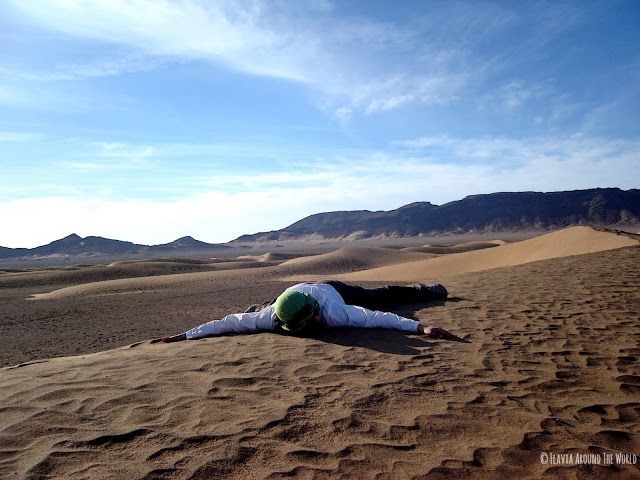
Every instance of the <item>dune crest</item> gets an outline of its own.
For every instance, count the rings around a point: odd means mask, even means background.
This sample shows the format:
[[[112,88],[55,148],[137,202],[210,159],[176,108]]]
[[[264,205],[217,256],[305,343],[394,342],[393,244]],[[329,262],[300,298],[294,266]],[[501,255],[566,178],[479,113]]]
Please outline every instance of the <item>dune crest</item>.
[[[253,261],[268,262],[283,261],[293,259],[302,256],[301,254],[290,253],[282,252],[270,252],[272,251],[259,255],[243,255],[236,257],[237,260],[242,261]]]
[[[424,260],[433,256],[425,253],[400,250],[390,248],[378,247],[346,246],[332,252],[318,255],[295,258],[284,262],[277,267],[277,271],[283,275],[292,274],[301,274],[324,271],[330,274],[348,271],[362,270],[408,262]]]
[[[408,247],[401,249],[404,251],[409,251],[425,253],[445,254],[466,252],[467,251],[471,251],[495,247],[507,243],[503,240],[492,240],[488,241],[479,241],[450,245],[434,245],[428,244],[418,247]]]

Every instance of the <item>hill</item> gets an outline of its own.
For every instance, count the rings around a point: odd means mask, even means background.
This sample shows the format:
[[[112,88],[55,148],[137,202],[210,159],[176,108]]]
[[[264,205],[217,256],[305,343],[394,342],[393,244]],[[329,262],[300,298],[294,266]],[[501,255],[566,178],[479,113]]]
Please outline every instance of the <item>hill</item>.
[[[379,236],[403,237],[456,232],[543,229],[553,229],[576,225],[592,225],[609,226],[624,223],[636,223],[640,221],[640,190],[634,189],[624,191],[617,188],[607,188],[546,193],[538,192],[520,192],[474,195],[439,206],[426,202],[412,203],[391,211],[341,211],[315,214],[305,218],[281,230],[241,236],[236,240],[243,242],[285,240],[311,236],[329,238],[363,238]]]
[[[33,248],[12,248],[0,247],[0,259],[17,258],[28,258],[34,260],[48,258],[56,258],[60,259],[71,258],[78,259],[96,257],[143,256],[183,253],[194,253],[212,250],[228,248],[224,245],[207,243],[196,240],[191,237],[183,237],[170,243],[152,246],[94,236],[81,237],[75,233],[45,245]]]

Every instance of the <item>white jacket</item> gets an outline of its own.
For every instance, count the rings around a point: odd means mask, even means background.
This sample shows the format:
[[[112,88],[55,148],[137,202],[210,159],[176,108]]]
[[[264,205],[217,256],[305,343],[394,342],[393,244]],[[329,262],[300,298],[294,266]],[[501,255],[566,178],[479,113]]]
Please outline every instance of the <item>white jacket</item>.
[[[379,328],[399,330],[416,333],[419,322],[388,312],[373,311],[359,306],[347,305],[339,293],[329,284],[317,284],[301,283],[288,288],[286,291],[293,290],[309,294],[318,302],[321,310],[321,315],[326,327],[333,328],[345,327],[362,328]],[[274,330],[276,323],[275,307],[271,305],[257,312],[230,314],[218,320],[211,321],[191,329],[186,332],[187,339],[195,339],[210,336],[229,333],[247,333]]]

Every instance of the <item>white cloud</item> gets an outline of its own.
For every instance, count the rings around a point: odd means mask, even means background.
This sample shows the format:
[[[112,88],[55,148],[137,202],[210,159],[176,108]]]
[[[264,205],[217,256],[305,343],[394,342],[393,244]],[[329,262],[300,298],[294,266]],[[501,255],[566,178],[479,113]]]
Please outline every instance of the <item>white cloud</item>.
[[[348,125],[350,123],[353,112],[354,111],[350,108],[344,107],[340,107],[335,111],[335,115],[341,125],[344,126]]]
[[[385,151],[323,152],[300,161],[265,164],[259,169],[228,170],[214,164],[187,171],[157,171],[154,164],[145,176],[146,185],[136,185],[136,193],[152,186],[157,192],[178,186],[180,190],[153,199],[131,200],[97,184],[89,191],[65,191],[60,187],[44,197],[16,199],[9,190],[0,204],[0,216],[6,224],[19,226],[0,232],[0,246],[37,246],[73,232],[83,235],[98,235],[149,244],[163,243],[188,234],[208,242],[228,241],[243,234],[282,228],[310,214],[338,210],[389,210],[411,202],[424,201],[440,204],[459,199],[467,195],[500,191],[550,191],[602,187],[638,188],[640,180],[637,164],[640,154],[640,142],[575,136],[541,137],[525,139],[502,137],[462,138],[446,136],[426,137],[398,142],[396,148]],[[113,143],[112,148],[117,151],[123,145],[135,151],[136,145]],[[40,196],[50,188],[38,186]],[[154,145],[159,152],[165,149],[162,145]],[[216,146],[202,146],[203,151]],[[90,164],[75,167],[92,168]]]
[[[220,63],[249,74],[280,78],[304,83],[328,98],[329,112],[336,112],[340,107],[372,113],[392,110],[412,103],[441,104],[458,100],[463,89],[486,69],[486,62],[474,55],[472,38],[479,39],[514,22],[514,16],[498,7],[449,4],[446,8],[430,8],[411,24],[400,26],[390,22],[374,21],[355,16],[340,18],[333,14],[333,4],[323,1],[301,5],[263,1],[241,2],[233,1],[207,2],[195,0],[172,2],[166,0],[98,1],[50,0],[37,2],[12,1],[17,9],[48,28],[72,35],[117,45],[124,49],[121,59],[98,59],[87,64],[57,65],[50,74],[32,74],[39,79],[71,79],[86,76],[102,76],[157,67],[164,61],[204,60]],[[336,115],[339,121],[345,122],[344,116]]]
[[[148,244],[164,243],[185,235],[191,235],[202,240],[212,242],[227,241],[246,233],[283,227],[308,214],[315,195],[326,193],[324,189],[311,188],[245,192],[235,194],[213,191],[166,202],[129,200],[115,201],[97,199],[52,197],[25,199],[0,203],[0,214],[6,223],[20,227],[3,231],[0,242],[1,246],[26,246],[31,247],[44,244],[73,232],[82,236],[96,235]]]
[[[523,107],[532,102],[538,102],[550,98],[554,93],[552,88],[542,83],[528,82],[521,80],[512,80],[499,86],[489,93],[479,99],[479,106],[484,109],[494,109],[497,105],[507,110],[511,110]]]
[[[473,67],[469,66],[469,70],[465,73],[450,71],[445,67],[438,66],[430,75],[418,74],[395,74],[381,80],[369,81],[359,85],[351,91],[351,107],[364,110],[365,115],[392,110],[409,104],[418,103],[426,105],[442,105],[456,102],[460,100],[459,94],[465,87],[469,80],[474,74],[472,73]]]
[[[195,59],[215,59],[247,73],[306,81],[305,65],[311,65],[312,59],[304,60],[304,54],[313,53],[316,57],[321,54],[313,38],[309,38],[298,32],[276,32],[275,25],[264,25],[266,9],[260,2],[246,3],[227,1],[213,3],[192,1],[174,2],[160,0],[66,1],[51,0],[39,2],[14,2],[15,6],[48,27],[73,35],[128,46],[151,55]],[[114,69],[120,69],[121,65],[99,67],[108,74]],[[81,70],[78,65],[71,70]]]
[[[422,149],[433,146],[436,147],[443,147],[448,146],[456,142],[454,138],[444,135],[438,136],[429,136],[406,140],[398,141],[394,142],[394,145],[407,148],[414,149]]]
[[[152,156],[156,153],[156,147],[148,145],[130,145],[126,143],[116,142],[96,142],[93,144],[101,150],[96,154],[101,157],[118,158],[124,158],[132,160],[142,160]]]
[[[396,145],[418,151],[427,151],[431,149],[440,151],[446,150],[448,159],[459,161],[491,160],[518,165],[525,161],[548,158],[564,161],[581,159],[585,162],[596,162],[606,159],[617,159],[630,168],[633,163],[633,159],[640,156],[640,141],[587,137],[582,134],[575,134],[564,137],[553,136],[526,138],[495,137],[461,138],[445,136],[424,137],[396,142]]]
[[[72,156],[76,158],[58,162],[59,167],[72,171],[102,171],[102,175],[120,171],[127,171],[153,168],[153,159],[157,154],[157,147],[149,145],[136,145],[120,142],[93,142],[88,144],[73,142],[76,146]]]
[[[105,169],[106,165],[101,163],[82,161],[84,162],[63,162],[62,166],[69,169],[88,170],[98,170]]]
[[[29,71],[19,70],[15,68],[0,67],[0,72],[4,78],[11,79],[17,83],[27,81],[43,82],[73,80],[89,77],[99,77],[114,76],[129,73],[153,70],[166,66],[167,62],[155,57],[126,52],[120,57],[97,59],[87,63],[64,63],[54,65],[45,71]]]
[[[373,113],[377,111],[385,111],[393,109],[408,103],[410,103],[417,98],[413,95],[400,95],[388,98],[378,99],[373,99],[368,105],[365,110],[365,113],[369,114]]]

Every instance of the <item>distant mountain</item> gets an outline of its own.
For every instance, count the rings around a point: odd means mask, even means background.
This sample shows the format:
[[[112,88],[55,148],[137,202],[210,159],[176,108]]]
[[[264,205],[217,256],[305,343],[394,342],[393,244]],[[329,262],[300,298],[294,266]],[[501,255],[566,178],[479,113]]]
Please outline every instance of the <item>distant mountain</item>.
[[[451,232],[517,230],[558,228],[581,224],[608,226],[619,224],[640,223],[640,190],[634,189],[624,191],[617,188],[608,188],[547,193],[533,192],[499,193],[469,196],[440,206],[425,202],[412,203],[391,211],[344,211],[314,214],[281,230],[242,236],[228,244],[209,244],[187,236],[166,244],[151,246],[93,236],[83,237],[73,234],[45,245],[29,249],[0,247],[0,260],[11,259],[39,261],[43,259],[64,259],[68,261],[94,257],[111,258],[120,257],[145,258],[164,255],[179,256],[203,254],[230,248],[239,242],[297,239],[308,237],[353,239],[377,236],[410,236]]]
[[[25,249],[15,249],[4,247],[0,247],[0,258],[4,258],[5,256],[9,256],[14,255],[16,251],[27,250]]]
[[[122,255],[134,255],[161,254],[170,253],[175,254],[198,251],[222,249],[230,247],[222,244],[210,244],[196,240],[191,237],[183,237],[167,244],[150,246],[95,236],[81,237],[76,234],[73,234],[45,245],[29,249],[25,248],[12,248],[0,247],[0,259],[23,257],[34,259],[50,257],[75,257],[79,258],[94,257],[112,257]]]
[[[381,235],[394,236],[410,236],[453,232],[516,230],[557,228],[581,224],[608,226],[625,223],[640,223],[640,190],[634,189],[624,191],[617,188],[605,188],[545,193],[531,192],[497,193],[471,196],[439,206],[426,202],[412,203],[391,211],[342,211],[316,214],[305,218],[281,230],[241,236],[235,241],[242,242],[294,239],[311,236],[329,238],[363,238]]]
[[[30,249],[30,254],[39,256],[52,255],[84,255],[107,254],[109,255],[127,253],[137,253],[146,248],[144,245],[135,244],[131,242],[121,241],[94,236],[90,236],[83,238],[74,233],[68,236],[50,243],[46,245]]]
[[[197,240],[190,236],[186,236],[178,239],[172,242],[165,244],[156,245],[148,248],[155,250],[172,250],[182,248],[209,248],[215,244],[210,244]]]

